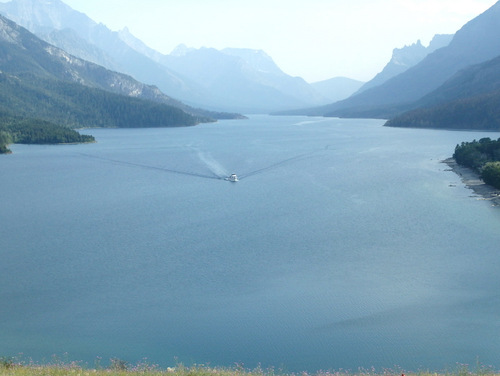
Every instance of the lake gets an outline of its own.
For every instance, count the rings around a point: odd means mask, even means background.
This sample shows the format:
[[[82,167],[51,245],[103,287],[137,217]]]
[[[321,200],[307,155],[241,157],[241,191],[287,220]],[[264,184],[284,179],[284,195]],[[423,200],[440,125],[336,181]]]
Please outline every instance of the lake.
[[[0,356],[21,356],[36,361],[50,360],[53,354],[93,365],[96,359],[120,358],[134,364],[144,358],[165,368],[179,363],[217,366],[274,367],[290,372],[368,368],[454,370],[459,362],[499,366],[500,340],[500,210],[468,190],[441,160],[451,156],[457,143],[485,137],[498,138],[500,133],[468,132],[385,128],[380,120],[253,116],[248,120],[228,121],[185,128],[85,130],[97,138],[96,144],[47,146],[12,145],[13,154],[0,156],[2,210],[0,216]],[[236,184],[223,179],[233,172],[241,178]]]

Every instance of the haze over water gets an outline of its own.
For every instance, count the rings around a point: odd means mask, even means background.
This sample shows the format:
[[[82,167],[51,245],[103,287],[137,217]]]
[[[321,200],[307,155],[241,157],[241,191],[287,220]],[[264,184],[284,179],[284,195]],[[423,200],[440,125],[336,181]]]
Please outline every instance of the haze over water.
[[[51,355],[68,353],[69,358],[93,364],[95,359],[116,357],[133,363],[145,357],[163,366],[174,366],[176,361],[221,366],[243,363],[245,367],[281,367],[286,371],[401,367],[405,370],[454,368],[457,362],[499,365],[499,285],[500,210],[474,196],[440,160],[450,157],[457,143],[483,137],[499,138],[497,133],[382,128],[383,121],[257,116],[247,121],[229,121],[177,129],[89,129],[99,142],[91,145],[40,146],[13,145],[13,155],[1,157],[3,207],[0,213],[0,356],[23,354],[36,360],[50,359]],[[241,181],[233,184],[222,179],[231,172],[240,175]]]

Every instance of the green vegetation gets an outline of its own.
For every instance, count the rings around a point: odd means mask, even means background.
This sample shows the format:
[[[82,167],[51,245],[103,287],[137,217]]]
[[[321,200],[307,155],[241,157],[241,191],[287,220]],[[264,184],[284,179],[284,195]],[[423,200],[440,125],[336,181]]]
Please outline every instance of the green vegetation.
[[[446,129],[491,130],[496,131],[500,130],[500,108],[498,105],[500,102],[500,91],[457,100],[431,107],[426,107],[407,112],[388,121],[385,125],[392,127],[403,127],[426,128]]]
[[[471,168],[480,173],[481,178],[486,183],[500,189],[500,138],[496,141],[489,138],[483,138],[478,141],[474,140],[471,142],[462,142],[461,145],[457,145],[454,152],[453,157],[458,164]]]
[[[156,102],[124,96],[72,83],[50,79],[46,79],[30,74],[25,74],[15,77],[0,73],[0,133],[0,153],[9,153],[8,144],[16,143],[33,144],[53,144],[91,142],[95,141],[92,136],[79,135],[73,128],[98,127],[109,127],[118,128],[191,126],[211,119],[191,115],[178,108]]]
[[[70,56],[49,45],[9,20],[0,16],[1,27],[4,35],[0,37],[0,153],[9,153],[8,145],[12,143],[48,143],[52,144],[65,143],[88,142],[95,141],[91,136],[82,136],[73,129],[98,127],[117,128],[164,127],[191,126],[203,122],[213,122],[209,112],[205,113],[189,107],[163,94],[155,87],[139,83],[127,75],[109,71],[102,67]]]
[[[426,371],[408,373],[400,369],[394,370],[385,369],[379,372],[373,369],[368,370],[360,369],[354,372],[344,370],[336,371],[321,371],[314,373],[301,372],[297,374],[280,371],[273,368],[265,369],[258,367],[254,369],[246,369],[238,365],[231,368],[219,368],[196,365],[189,368],[179,364],[173,368],[162,369],[155,365],[151,365],[145,362],[132,366],[122,360],[116,359],[111,360],[109,367],[105,368],[98,366],[92,369],[83,367],[74,362],[65,364],[59,362],[47,365],[25,364],[17,363],[8,357],[0,361],[0,376],[116,376],[243,376],[398,376],[404,373],[407,376],[500,376],[498,372],[494,371],[491,367],[479,366],[473,371],[466,365],[457,365],[457,370],[438,373]]]
[[[500,162],[487,162],[483,167],[481,171],[481,177],[485,183],[486,183],[500,189]]]
[[[82,135],[74,130],[61,126],[42,120],[35,119],[14,117],[4,114],[0,114],[0,154],[11,153],[7,146],[12,143],[27,144],[52,144],[75,143],[82,143],[95,142],[94,136]]]
[[[102,90],[64,81],[42,78],[29,73],[12,76],[0,73],[0,111],[13,115],[44,120],[71,128],[96,127],[121,127],[126,128],[187,126],[210,121],[210,119],[191,115],[176,107],[152,101],[115,94]]]
[[[12,143],[12,138],[11,134],[5,131],[0,131],[0,154],[3,154],[10,153],[10,151],[7,146],[8,145]]]

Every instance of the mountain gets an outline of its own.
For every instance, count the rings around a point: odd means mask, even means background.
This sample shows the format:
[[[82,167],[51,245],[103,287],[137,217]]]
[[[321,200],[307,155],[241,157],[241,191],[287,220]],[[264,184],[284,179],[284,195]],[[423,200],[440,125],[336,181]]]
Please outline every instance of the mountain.
[[[178,108],[156,102],[114,94],[103,90],[88,87],[80,84],[49,78],[45,78],[27,73],[15,75],[0,73],[0,114],[28,118],[44,120],[70,128],[98,127],[123,128],[190,126],[211,120],[192,116]]]
[[[114,71],[118,71],[120,68],[109,55],[105,53],[99,48],[80,37],[77,32],[71,29],[55,30],[35,34],[43,40],[52,45],[56,46],[72,55]]]
[[[277,109],[284,109],[313,104],[325,103],[329,102],[303,79],[298,77],[292,77],[284,73],[264,51],[258,50],[229,48],[221,50],[210,48],[191,49],[181,45],[169,55],[164,56],[161,60],[162,64],[195,82],[211,94],[203,100],[209,107],[222,109],[228,106],[239,112],[267,112]]]
[[[465,25],[457,32],[448,46],[441,48],[426,56],[421,62],[395,77],[378,86],[339,102],[302,112],[318,114],[327,116],[392,118],[396,115],[414,107],[413,103],[440,86],[457,72],[465,67],[492,59],[500,54],[500,2],[498,2],[489,9]]]
[[[379,74],[362,86],[356,94],[360,93],[369,89],[380,85],[392,78],[404,72],[422,61],[426,56],[440,48],[445,47],[451,42],[453,35],[448,35],[440,34],[434,36],[428,47],[424,47],[419,40],[412,45],[394,49],[391,60],[389,62]]]
[[[84,14],[74,10],[60,0],[13,0],[7,3],[0,3],[0,13],[6,16],[46,41],[55,45],[74,55],[103,66],[111,70],[129,74],[137,80],[149,84],[153,84],[172,97],[179,98],[192,97],[196,103],[198,89],[196,85],[190,84],[188,79],[182,78],[164,66],[139,53],[122,40],[119,33],[110,30],[102,24],[98,24]]]
[[[402,114],[389,121],[387,126],[408,127],[421,127],[467,129],[500,130],[500,56],[486,62],[468,67],[458,72],[437,89],[422,98],[414,104],[416,109]]]
[[[157,51],[149,47],[143,42],[130,33],[129,29],[126,27],[117,32],[118,37],[131,48],[145,56],[156,62],[160,62],[164,55]]]
[[[284,74],[263,51],[228,49],[221,51],[203,48],[198,50],[185,48],[182,54],[178,50],[169,55],[164,55],[150,48],[134,36],[126,28],[118,32],[113,32],[103,25],[95,22],[83,14],[74,10],[59,0],[12,0],[8,3],[0,3],[0,12],[36,34],[45,40],[77,56],[104,66],[109,69],[126,73],[142,82],[153,84],[165,93],[192,106],[209,108],[220,111],[259,112],[308,106],[313,106],[330,102],[302,79]]]
[[[437,89],[420,99],[416,104],[419,107],[427,107],[460,99],[472,97],[493,92],[500,90],[500,55],[483,63],[470,66],[458,72]]]
[[[103,25],[95,23],[85,15],[74,10],[59,0],[15,0],[8,3],[0,3],[0,13],[7,14],[20,24],[28,28],[43,40],[58,47],[72,55],[105,67],[112,71],[118,71],[127,73],[126,81],[130,81],[129,73],[134,78],[131,91],[142,97],[175,106],[196,116],[209,117],[217,119],[234,118],[241,118],[239,114],[209,111],[196,107],[189,106],[163,93],[169,91],[179,94],[185,91],[199,92],[194,88],[189,86],[186,79],[181,79],[165,67],[147,58],[128,46],[121,38],[124,32],[118,33],[112,32]],[[156,82],[158,86],[145,85],[136,80],[138,76],[144,78],[144,82]],[[117,90],[119,86],[114,85],[112,91],[126,94]],[[100,88],[108,90],[110,85],[104,85]],[[148,94],[152,89],[156,94]]]
[[[330,79],[317,82],[311,84],[313,88],[325,97],[332,101],[337,101],[348,98],[353,94],[357,92],[365,83],[360,81],[344,77],[336,77]]]
[[[402,127],[423,128],[446,129],[475,130],[500,131],[500,90],[497,91],[444,103],[431,107],[422,108],[406,112],[388,121],[385,125],[392,127]]]
[[[144,85],[123,74],[117,73],[75,57],[58,48],[47,43],[5,17],[0,16],[0,113],[11,116],[42,119],[72,127],[93,127],[98,126],[121,127],[174,126],[193,125],[201,121],[211,121],[209,119],[191,115],[178,108],[168,104],[172,99],[163,94],[155,87]]]
[[[71,55],[65,51],[47,43],[5,18],[0,16],[0,29],[4,33],[0,37],[5,42],[10,42],[14,46],[21,46],[26,45],[26,49],[20,49],[17,53],[19,61],[6,59],[1,66],[2,71],[13,74],[29,72],[48,77],[76,82],[87,86],[109,91],[118,94],[150,100],[178,107],[191,111],[188,107],[161,92],[157,87],[144,84],[127,75],[111,71],[97,65]]]

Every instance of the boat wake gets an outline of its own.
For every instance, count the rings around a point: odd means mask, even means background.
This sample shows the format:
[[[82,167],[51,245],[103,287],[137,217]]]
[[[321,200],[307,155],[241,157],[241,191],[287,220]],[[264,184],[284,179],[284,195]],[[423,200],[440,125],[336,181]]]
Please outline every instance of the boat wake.
[[[250,172],[237,175],[235,174],[230,174],[227,169],[222,166],[218,161],[214,159],[210,153],[203,152],[194,148],[200,161],[207,167],[211,174],[205,174],[196,172],[181,170],[126,161],[88,154],[82,153],[77,153],[81,156],[100,160],[120,165],[140,168],[165,172],[201,178],[216,180],[222,180],[234,182],[258,175],[280,167],[284,165],[313,157],[322,151],[330,149],[328,145],[324,149],[312,151],[281,160],[279,161]]]
[[[207,175],[199,173],[179,170],[169,168],[154,166],[131,162],[119,160],[87,154],[79,153],[79,155],[89,158],[93,158],[117,164],[122,165],[147,169],[184,175],[202,178],[219,180],[223,180],[225,178],[221,177],[212,175]]]
[[[208,169],[218,178],[223,179],[229,176],[229,172],[216,160],[214,159],[210,153],[201,151],[202,150],[196,149],[195,150],[201,162],[203,162]]]
[[[272,164],[250,172],[239,176],[239,180],[240,180],[267,172],[267,171],[275,169],[287,164],[312,157],[316,154],[322,150],[318,151],[313,151],[288,158]]]

